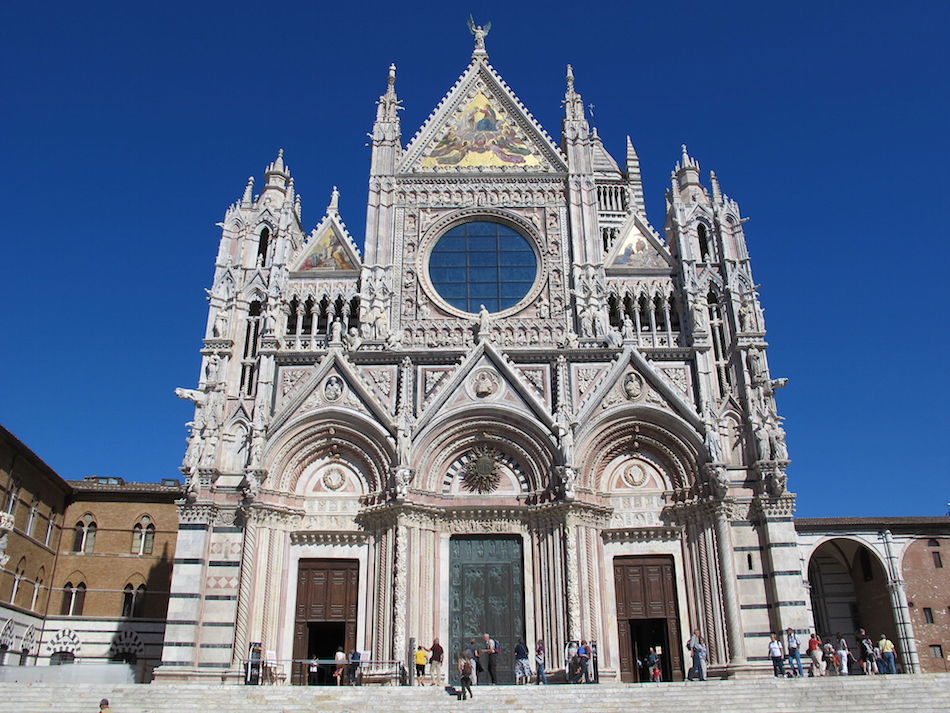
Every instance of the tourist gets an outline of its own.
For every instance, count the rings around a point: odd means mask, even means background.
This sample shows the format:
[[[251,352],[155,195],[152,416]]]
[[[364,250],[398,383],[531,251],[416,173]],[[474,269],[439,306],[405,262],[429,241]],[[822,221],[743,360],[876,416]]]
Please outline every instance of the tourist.
[[[440,643],[438,638],[434,638],[431,646],[429,649],[430,655],[429,662],[431,681],[432,685],[441,685],[442,681],[442,667],[444,656],[444,650]]]
[[[460,682],[461,690],[458,695],[459,699],[464,700],[473,696],[471,686],[472,685],[473,671],[472,659],[467,653],[463,653],[459,658],[457,662],[457,666],[460,677]]]
[[[896,652],[894,643],[887,638],[886,634],[882,634],[878,643],[881,653],[883,665],[882,672],[886,674],[896,674]]]
[[[535,657],[537,672],[537,679],[536,684],[539,685],[548,683],[545,670],[546,660],[546,650],[542,639],[538,639],[536,647]]]
[[[490,683],[495,686],[497,677],[496,669],[497,663],[497,656],[499,652],[499,648],[496,641],[490,637],[489,633],[484,633],[482,649],[480,651],[480,661],[483,661],[482,668],[488,672]]]
[[[830,639],[828,641],[823,643],[822,648],[825,673],[831,675],[838,675],[838,661],[836,651],[834,646]]]
[[[659,657],[654,647],[649,647],[648,654],[646,661],[646,665],[648,670],[649,680],[653,682],[661,682],[660,664]]]
[[[313,654],[308,666],[309,670],[308,683],[310,685],[317,685],[318,681],[319,667],[319,661],[317,655]]]
[[[838,660],[838,675],[849,675],[849,659],[851,656],[848,643],[840,632],[835,636],[838,640],[836,653]]]
[[[529,660],[529,652],[522,639],[518,636],[514,650],[515,658],[515,671],[516,685],[526,685],[529,681],[531,674],[531,670]]]
[[[333,676],[336,680],[336,684],[337,686],[341,685],[343,674],[347,666],[347,657],[343,647],[339,646],[334,656],[335,668]]]
[[[770,634],[770,640],[768,646],[768,654],[772,662],[773,668],[773,675],[777,678],[783,678],[785,675],[783,662],[784,656],[783,644],[777,635],[774,632]]]
[[[786,630],[786,648],[789,665],[792,675],[800,678],[804,676],[800,653],[800,643],[796,634],[792,628],[789,626]]]
[[[706,677],[706,659],[708,652],[701,637],[699,629],[695,629],[686,645],[687,650],[690,651],[692,658],[692,664],[687,675],[687,680],[692,680],[696,679],[704,681]],[[701,659],[697,659],[695,647],[700,645],[701,643],[703,656]]]
[[[421,645],[419,645],[414,656],[416,680],[416,685],[423,686],[426,666],[428,660],[428,656],[425,648]]]
[[[874,646],[872,640],[867,635],[863,628],[858,630],[857,636],[860,660],[862,671],[865,675],[871,675],[876,673],[874,658]]]
[[[480,653],[478,646],[476,643],[475,639],[471,639],[465,650],[465,653],[470,661],[470,662],[474,662],[474,674],[472,677],[473,686],[478,684],[478,676],[482,671]]]
[[[99,709],[100,713],[110,713],[109,703],[108,699],[104,698],[99,701]]]
[[[586,640],[582,640],[577,650],[577,655],[580,659],[581,667],[581,672],[585,683],[592,683],[591,668],[591,650]]]
[[[348,671],[348,681],[350,685],[357,685],[357,676],[361,658],[360,651],[354,648],[350,655]]]
[[[807,652],[811,660],[810,672],[811,676],[816,677],[824,676],[825,670],[825,665],[822,648],[822,642],[814,631],[810,637],[807,647]]]

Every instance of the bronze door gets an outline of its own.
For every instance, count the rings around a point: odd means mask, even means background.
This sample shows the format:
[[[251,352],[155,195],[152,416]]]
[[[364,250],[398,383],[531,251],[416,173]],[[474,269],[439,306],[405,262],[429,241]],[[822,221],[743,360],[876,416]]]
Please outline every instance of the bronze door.
[[[466,648],[472,638],[480,645],[483,633],[489,633],[501,647],[501,653],[496,655],[497,683],[514,683],[514,648],[517,638],[525,636],[524,609],[524,581],[522,543],[520,536],[456,536],[450,540],[450,570],[449,613],[450,641],[446,649],[450,662]],[[459,677],[453,665],[449,669],[452,683],[456,683]],[[486,672],[479,677],[480,682],[488,681]]]
[[[320,669],[318,677],[310,677],[307,664],[301,662],[311,658],[332,659],[337,647],[342,645],[348,654],[355,648],[358,588],[358,561],[341,559],[303,559],[299,562],[296,597],[292,683],[299,685],[324,681],[332,667],[328,666]]]
[[[621,680],[627,682],[645,680],[645,669],[636,662],[646,658],[650,646],[657,645],[662,647],[661,668],[665,680],[683,680],[683,668],[673,560],[671,556],[650,556],[646,557],[614,557],[614,577],[619,637]]]

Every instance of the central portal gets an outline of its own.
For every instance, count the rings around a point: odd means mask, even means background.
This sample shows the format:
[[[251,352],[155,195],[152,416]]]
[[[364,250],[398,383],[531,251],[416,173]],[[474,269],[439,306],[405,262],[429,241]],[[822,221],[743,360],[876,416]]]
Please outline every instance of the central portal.
[[[513,652],[517,638],[525,636],[523,551],[521,536],[467,536],[453,536],[450,542],[449,624],[450,641],[446,652],[452,657],[465,650],[472,639],[480,648],[483,633],[490,633],[502,650],[496,657],[497,683],[514,683],[514,661]],[[452,683],[458,683],[458,672],[450,665],[449,670]],[[478,675],[480,684],[489,682],[487,670]]]

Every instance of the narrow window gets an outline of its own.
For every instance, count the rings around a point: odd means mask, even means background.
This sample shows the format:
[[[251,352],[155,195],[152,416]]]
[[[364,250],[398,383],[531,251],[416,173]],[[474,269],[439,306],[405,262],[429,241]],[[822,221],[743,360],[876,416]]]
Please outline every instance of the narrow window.
[[[932,658],[943,659],[943,653],[942,646],[938,644],[934,644],[929,646],[930,651]]]
[[[45,568],[41,568],[34,583],[33,592],[30,609],[36,611],[40,592],[42,588],[45,576]]]
[[[866,582],[873,580],[873,572],[870,555],[866,549],[862,549],[859,556],[863,579]]]
[[[700,262],[705,263],[708,261],[709,253],[709,246],[706,226],[700,223],[698,227],[698,240],[700,255]]]
[[[53,515],[51,511],[50,517],[47,523],[46,536],[45,534],[44,544],[49,548],[52,538],[53,530],[54,526]]]
[[[924,607],[923,610],[924,622],[928,624],[934,624],[934,617],[932,608],[928,607]]]
[[[938,540],[936,539],[930,539],[929,538],[927,547],[939,548],[940,544]]]
[[[155,533],[155,526],[152,524],[148,524],[145,529],[142,550],[142,554],[149,554],[153,553]]]
[[[257,264],[262,267],[266,266],[267,260],[270,233],[268,228],[265,227],[260,234],[258,245]]]
[[[138,587],[135,594],[132,616],[138,618],[144,617],[146,588],[144,584]]]
[[[143,539],[143,528],[141,524],[137,523],[133,529],[131,549],[131,554],[141,554],[142,543]]]
[[[753,561],[752,554],[750,553],[748,554],[747,555],[747,567],[749,571],[753,571],[754,567],[753,566]]]
[[[72,582],[68,582],[64,585],[63,592],[63,597],[61,609],[61,615],[67,616],[71,613],[72,607],[72,600],[74,595],[74,591]]]
[[[25,648],[21,651],[18,666],[24,666],[28,665],[29,653],[29,649]]]
[[[71,615],[78,616],[82,615],[84,607],[84,603],[86,592],[86,587],[85,583],[81,582],[76,586],[72,604]]]
[[[134,590],[131,584],[127,584],[123,591],[123,601],[121,613],[121,617],[131,617],[133,612],[135,595]]]
[[[11,482],[9,491],[7,497],[7,501],[5,507],[6,512],[12,515],[15,515],[15,509],[18,498],[19,486],[15,483]]]
[[[59,651],[52,654],[50,658],[50,665],[65,665],[74,663],[75,657],[74,653],[66,651]]]
[[[938,569],[943,567],[942,559],[940,551],[932,551],[932,556],[934,564],[934,567]]]
[[[253,397],[255,390],[255,372],[257,354],[261,328],[261,321],[262,307],[261,302],[255,300],[250,304],[246,327],[245,340],[242,362],[241,383],[241,392],[248,397]]]
[[[35,501],[31,506],[28,516],[28,518],[25,530],[25,534],[30,537],[33,537],[33,533],[37,514],[37,505]]]

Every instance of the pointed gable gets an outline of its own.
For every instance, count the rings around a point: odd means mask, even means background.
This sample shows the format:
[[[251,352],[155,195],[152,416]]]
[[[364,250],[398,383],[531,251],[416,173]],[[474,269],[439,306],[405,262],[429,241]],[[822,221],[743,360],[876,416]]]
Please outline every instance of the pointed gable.
[[[291,271],[295,273],[310,273],[343,272],[359,273],[360,263],[359,251],[338,214],[331,209],[311,233],[302,247],[299,256],[294,263]]]
[[[671,261],[658,236],[639,213],[635,212],[630,215],[620,231],[620,237],[616,240],[605,261],[605,266],[609,269],[642,269],[651,270],[658,269],[669,270]]]
[[[398,171],[404,173],[487,171],[504,171],[559,172],[566,171],[566,163],[555,145],[485,59],[476,57],[416,135],[405,152]]]

